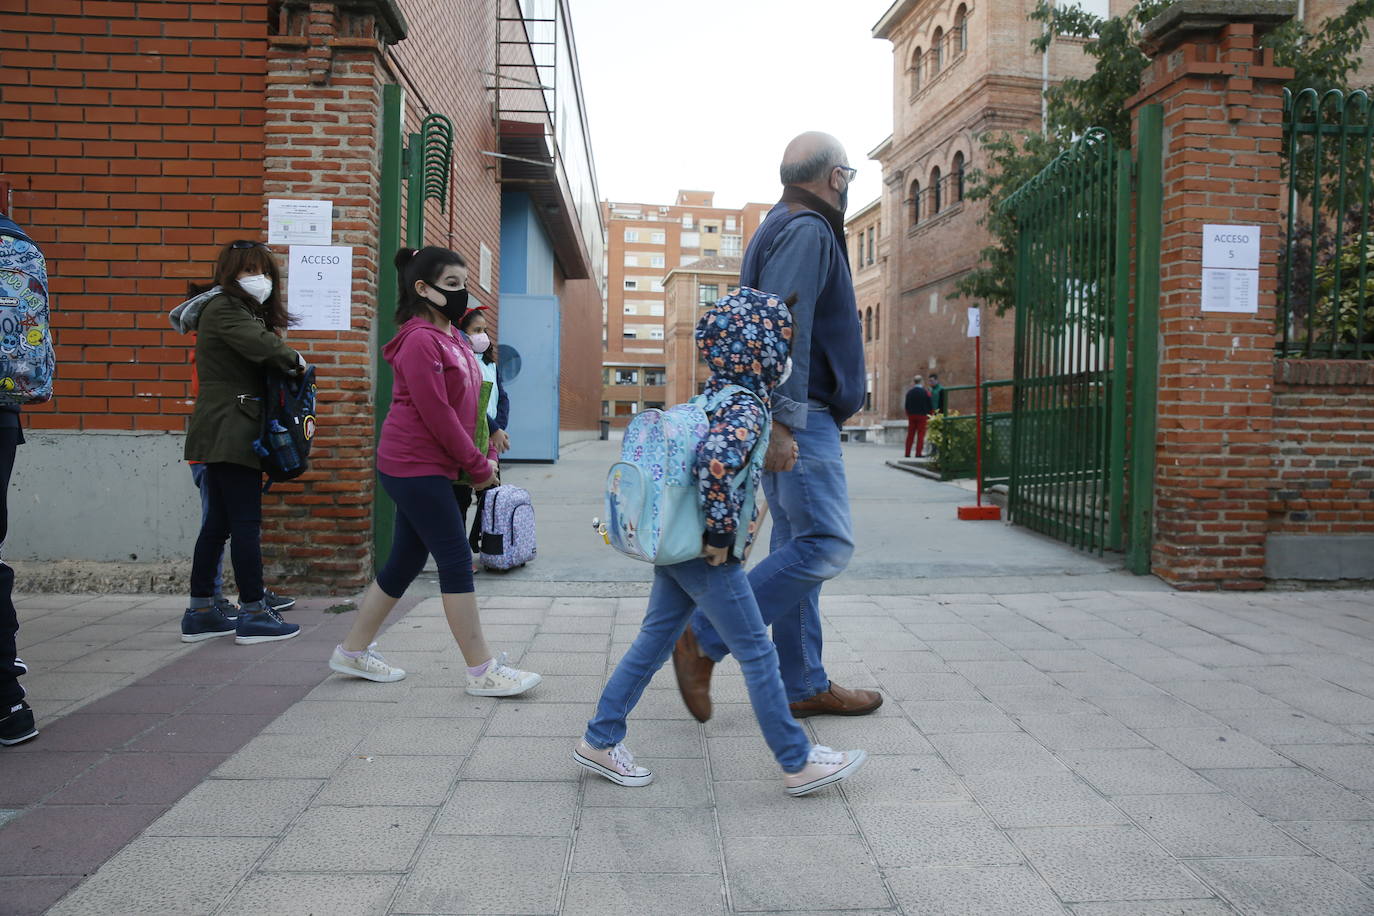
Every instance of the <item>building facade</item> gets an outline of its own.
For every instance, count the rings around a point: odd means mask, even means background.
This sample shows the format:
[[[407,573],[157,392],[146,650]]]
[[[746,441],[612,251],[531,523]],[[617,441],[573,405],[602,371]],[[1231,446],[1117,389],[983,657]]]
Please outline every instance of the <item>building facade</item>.
[[[881,197],[846,218],[846,239],[855,289],[858,314],[863,331],[866,377],[866,393],[863,407],[846,425],[853,427],[879,427],[885,415],[883,375],[886,368],[880,359],[884,328],[883,301],[887,294],[886,271]]]
[[[710,374],[699,356],[695,341],[695,328],[701,312],[739,284],[742,257],[726,257],[703,257],[686,266],[672,269],[664,279],[665,295],[665,355],[666,399],[668,404],[680,403],[698,394]]]
[[[603,235],[567,0],[476,0],[456,6],[436,0],[262,0],[232,4],[193,0],[176,4],[69,4],[8,14],[0,42],[8,69],[1,108],[0,178],[13,186],[13,215],[47,251],[59,369],[55,399],[24,411],[29,440],[14,477],[9,556],[24,562],[26,587],[183,590],[199,519],[198,499],[182,458],[185,424],[192,406],[192,339],[169,330],[166,312],[210,274],[217,252],[231,239],[267,239],[269,199],[330,201],[333,245],[351,248],[353,270],[346,329],[289,331],[286,340],[318,368],[319,408],[312,472],[264,497],[264,554],[270,581],[285,589],[323,592],[362,586],[372,577],[374,534],[383,529],[372,459],[389,376],[378,349],[391,333],[395,293],[392,244],[449,246],[469,260],[471,298],[493,309],[512,394],[512,441],[542,457],[556,457],[560,432],[595,435],[599,366],[584,355],[596,351]],[[431,115],[444,115],[452,127],[447,165],[407,183],[400,164]],[[284,269],[289,248],[272,245]]]
[[[885,280],[888,321],[875,345],[876,401],[885,420],[902,419],[902,393],[913,375],[938,372],[945,386],[973,384],[974,348],[967,336],[967,308],[985,304],[955,297],[957,280],[980,264],[980,252],[991,240],[979,223],[986,205],[966,199],[967,175],[979,165],[979,137],[986,133],[1041,128],[1041,95],[1045,81],[1089,74],[1092,68],[1078,41],[1059,39],[1044,56],[1030,47],[1042,26],[1026,18],[1036,5],[1032,0],[978,5],[966,0],[897,0],[872,30],[875,38],[890,41],[893,54],[893,124],[891,137],[870,153],[883,167],[882,221],[890,260]],[[1000,317],[984,308],[981,317],[984,380],[1011,377],[1014,328],[1011,315]],[[972,392],[954,392],[949,408],[966,414],[973,409]],[[1112,12],[1123,12],[1130,4],[1112,0]]]
[[[664,399],[664,391],[636,380],[669,374],[664,341],[667,335],[665,279],[670,271],[696,263],[699,259],[740,257],[753,234],[772,205],[751,203],[740,209],[715,208],[713,191],[679,191],[674,205],[603,202],[602,212],[606,227],[606,288],[603,365],[608,380],[602,391],[602,419],[622,428],[635,413]],[[719,295],[738,282],[738,268],[732,283],[719,283]]]

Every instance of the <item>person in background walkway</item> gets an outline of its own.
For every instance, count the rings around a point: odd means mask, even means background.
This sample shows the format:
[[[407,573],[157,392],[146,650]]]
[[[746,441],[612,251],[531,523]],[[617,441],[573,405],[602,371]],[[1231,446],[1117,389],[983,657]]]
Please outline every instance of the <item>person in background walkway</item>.
[[[946,408],[945,403],[945,390],[940,381],[937,373],[932,372],[929,376],[929,392],[931,399],[933,413],[944,413]]]
[[[470,348],[454,329],[467,311],[467,265],[458,253],[437,246],[417,250],[402,248],[395,257],[400,288],[396,316],[398,331],[382,352],[395,374],[392,401],[381,431],[376,454],[379,482],[397,506],[391,555],[365,595],[352,629],[328,662],[335,672],[381,682],[400,681],[407,672],[386,662],[373,642],[386,618],[432,554],[437,562],[444,615],[467,665],[467,693],[478,696],[515,696],[537,686],[541,676],[506,665],[506,653],[494,658],[483,634],[474,589],[470,548],[452,485],[463,473],[476,491],[495,485],[497,467],[474,443],[482,373]]]
[[[866,394],[863,342],[845,241],[844,216],[849,185],[856,173],[838,139],[811,131],[795,138],[785,150],[779,171],[784,193],[753,237],[742,262],[741,285],[777,293],[792,303],[794,372],[773,393],[772,425],[762,482],[773,516],[771,552],[748,575],[766,625],[770,623],[793,716],[868,714],[880,707],[883,698],[875,691],[848,689],[830,681],[823,665],[819,600],[822,584],[845,570],[854,551],[854,541],[840,437],[841,425],[863,405]],[[710,717],[709,678],[715,663],[729,651],[712,622],[699,609],[672,654],[679,687],[690,712],[702,722]]]
[[[711,373],[705,392],[713,407],[707,418],[710,428],[693,459],[705,521],[703,556],[680,563],[655,567],[654,584],[640,632],[606,684],[595,713],[573,755],[574,762],[622,786],[645,786],[653,780],[652,771],[637,765],[624,743],[628,717],[648,684],[667,659],[695,610],[710,619],[740,666],[752,706],[765,740],[782,770],[785,792],[798,797],[853,775],[867,758],[864,750],[838,751],[812,744],[789,710],[775,650],[742,564],[758,527],[759,511],[754,499],[763,462],[754,455],[771,419],[765,405],[774,387],[787,376],[792,326],[787,307],[774,296],[744,287],[717,302],[698,322],[694,339]],[[754,394],[731,389],[726,386],[741,386]]]
[[[913,377],[913,383],[906,393],[904,401],[905,409],[908,419],[908,427],[903,457],[912,458],[913,438],[915,442],[915,457],[923,457],[926,431],[929,415],[933,412],[932,397],[924,386],[922,377],[918,375]]]
[[[487,405],[487,418],[489,433],[487,458],[498,462],[498,480],[499,476],[499,455],[509,450],[509,438],[506,430],[509,414],[509,400],[504,389],[496,358],[496,345],[490,334],[486,306],[480,305],[469,310],[459,324],[459,329],[479,361],[484,381],[492,385]],[[486,495],[486,490],[476,492],[476,508],[469,534],[469,543],[474,555],[473,568],[476,572],[480,567],[477,555],[480,549],[481,518]],[[455,484],[454,489],[464,521],[474,500],[474,491],[467,484]]]
[[[195,356],[199,386],[187,434],[184,458],[204,465],[202,486],[208,506],[193,553],[189,606],[182,619],[182,641],[191,642],[232,634],[239,645],[290,639],[299,634],[299,626],[285,623],[266,600],[260,547],[262,476],[260,459],[251,443],[259,436],[267,369],[296,374],[305,369],[305,359],[280,339],[290,320],[281,298],[281,281],[272,253],[260,242],[241,240],[224,247],[217,260],[212,284],[173,310],[173,327],[196,333]],[[239,592],[240,610],[237,620],[229,620],[215,603],[215,579],[227,539]]]
[[[18,619],[12,596],[15,577],[14,570],[3,561],[3,549],[7,531],[8,512],[7,508],[8,488],[19,445],[25,442],[18,407],[0,405],[0,745],[16,745],[39,736],[32,710],[25,698],[26,692],[17,679],[29,670],[17,653]],[[37,252],[37,247],[22,229],[7,217],[0,215],[0,236],[7,237],[4,244],[14,246],[13,251],[42,265],[44,260]],[[46,282],[46,270],[44,266],[42,275]]]

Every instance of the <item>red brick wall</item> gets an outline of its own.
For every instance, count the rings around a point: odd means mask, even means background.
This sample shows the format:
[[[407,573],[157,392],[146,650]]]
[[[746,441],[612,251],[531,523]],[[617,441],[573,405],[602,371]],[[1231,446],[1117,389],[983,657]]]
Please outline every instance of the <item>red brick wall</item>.
[[[1374,534],[1374,363],[1366,361],[1280,360],[1275,363],[1274,390],[1274,436],[1278,451],[1268,513],[1269,532],[1308,535]]]
[[[1159,321],[1160,348],[1156,445],[1154,573],[1179,588],[1262,588],[1274,445],[1272,381],[1275,295],[1280,224],[1281,87],[1292,72],[1272,66],[1272,54],[1255,50],[1254,26],[1235,22],[1156,57],[1132,104],[1161,103],[1164,110],[1164,172]],[[1259,224],[1262,242],[1258,314],[1251,315],[1200,311],[1202,226],[1206,223]]]
[[[259,236],[262,224],[263,105],[268,21],[266,1],[193,0],[175,3],[30,0],[4,3],[0,33],[0,175],[14,184],[14,218],[29,229],[47,255],[59,367],[54,402],[26,409],[26,424],[35,429],[183,430],[190,407],[189,339],[170,330],[165,313],[186,292],[187,280],[206,280],[220,245],[233,238]]]
[[[292,331],[288,338],[318,370],[318,432],[312,448],[312,470],[298,481],[274,486],[264,503],[264,559],[270,580],[328,588],[358,588],[371,578],[375,374],[371,342],[378,298],[377,216],[380,206],[380,128],[383,84],[387,81],[371,17],[359,21],[326,3],[291,11],[282,34],[270,40],[263,191],[266,198],[328,199],[334,206],[333,243],[353,248],[353,289],[350,331]],[[334,44],[338,36],[349,36],[346,43]]]

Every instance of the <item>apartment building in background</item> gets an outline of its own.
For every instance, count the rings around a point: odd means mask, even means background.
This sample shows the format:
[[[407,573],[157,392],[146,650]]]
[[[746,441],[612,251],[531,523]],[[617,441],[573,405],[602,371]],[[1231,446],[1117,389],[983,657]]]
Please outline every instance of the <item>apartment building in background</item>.
[[[672,205],[603,201],[602,215],[607,231],[601,419],[621,428],[640,410],[682,400],[668,395],[672,382],[666,347],[668,329],[666,285],[670,271],[691,266],[703,259],[739,259],[772,203],[750,203],[739,209],[715,207],[713,191],[681,190]],[[717,297],[738,283],[738,264],[731,279],[719,275],[705,285],[717,287]]]

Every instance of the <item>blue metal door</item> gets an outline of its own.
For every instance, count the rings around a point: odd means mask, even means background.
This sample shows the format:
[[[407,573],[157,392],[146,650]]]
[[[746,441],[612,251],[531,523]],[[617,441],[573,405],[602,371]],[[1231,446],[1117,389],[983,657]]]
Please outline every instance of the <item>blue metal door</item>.
[[[504,294],[500,296],[498,334],[498,362],[510,404],[509,433],[512,447],[501,457],[505,460],[553,462],[558,459],[560,346],[560,304],[557,296]]]

